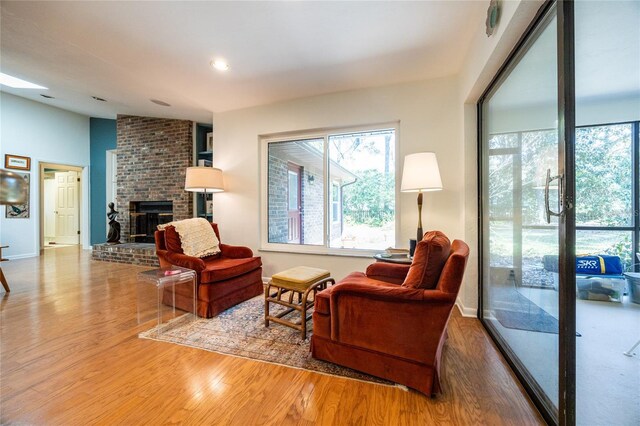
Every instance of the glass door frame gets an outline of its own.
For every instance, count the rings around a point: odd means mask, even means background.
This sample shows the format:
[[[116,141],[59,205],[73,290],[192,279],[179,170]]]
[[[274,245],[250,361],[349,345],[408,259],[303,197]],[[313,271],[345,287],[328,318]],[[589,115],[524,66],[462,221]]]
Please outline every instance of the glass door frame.
[[[574,0],[546,0],[477,103],[477,123],[478,217],[479,288],[477,316],[497,346],[548,424],[575,425],[576,372],[575,368],[576,354],[576,315],[575,251],[575,85]],[[556,8],[557,28],[558,100],[558,172],[565,177],[562,181],[564,198],[561,200],[564,214],[559,219],[559,287],[558,382],[559,391],[557,414],[552,403],[503,338],[484,317],[483,285],[484,273],[484,226],[487,219],[483,213],[487,201],[483,193],[483,124],[482,107],[485,100],[509,74],[519,61],[546,23],[553,18],[553,8]]]

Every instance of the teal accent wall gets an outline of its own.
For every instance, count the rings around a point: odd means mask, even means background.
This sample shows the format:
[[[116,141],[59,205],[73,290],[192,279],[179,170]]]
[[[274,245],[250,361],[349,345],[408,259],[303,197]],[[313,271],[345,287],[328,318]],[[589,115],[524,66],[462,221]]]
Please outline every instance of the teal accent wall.
[[[106,222],[106,214],[107,210],[106,199],[106,151],[116,149],[116,120],[96,118],[91,117],[90,120],[90,213],[91,219],[90,240],[92,245],[106,242],[107,227]]]

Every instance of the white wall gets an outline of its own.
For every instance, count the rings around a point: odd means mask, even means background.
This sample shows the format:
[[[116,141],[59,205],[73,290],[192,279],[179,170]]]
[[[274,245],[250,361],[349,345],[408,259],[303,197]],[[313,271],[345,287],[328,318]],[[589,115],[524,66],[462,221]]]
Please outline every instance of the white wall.
[[[260,188],[259,135],[324,128],[355,126],[399,121],[399,150],[396,154],[400,160],[399,175],[405,154],[431,150],[437,153],[444,189],[440,192],[427,192],[423,209],[423,226],[425,230],[436,229],[443,230],[451,239],[464,237],[464,186],[462,134],[456,77],[450,77],[421,82],[331,94],[222,113],[214,115],[214,165],[224,170],[226,191],[215,195],[216,220],[220,225],[221,238],[225,243],[245,245],[257,250],[260,244]],[[317,266],[330,270],[338,280],[353,271],[362,271],[372,262],[372,258],[365,258],[277,253],[263,251],[264,275],[269,276],[280,270],[299,265]],[[401,222],[397,245],[407,247],[409,238],[414,238],[417,222],[416,193],[401,193],[397,219]]]
[[[5,153],[31,157],[30,219],[6,219],[3,207],[0,213],[0,242],[11,247],[5,251],[8,258],[38,256],[40,247],[39,192],[40,181],[39,170],[39,162],[47,162],[84,167],[81,179],[82,184],[81,203],[83,212],[81,218],[81,241],[84,248],[89,248],[89,187],[88,168],[90,159],[89,154],[89,118],[84,116],[4,93],[0,93],[0,155],[3,160]]]
[[[471,251],[465,275],[465,281],[458,298],[458,305],[465,316],[476,316],[478,296],[478,237],[477,144],[477,113],[476,104],[522,35],[542,4],[543,0],[519,0],[517,1],[502,1],[500,21],[492,36],[486,37],[484,22],[479,22],[459,77],[460,88],[458,101],[459,111],[459,125],[463,130],[462,143],[464,155],[464,200],[463,204],[464,218],[464,239],[470,247]]]

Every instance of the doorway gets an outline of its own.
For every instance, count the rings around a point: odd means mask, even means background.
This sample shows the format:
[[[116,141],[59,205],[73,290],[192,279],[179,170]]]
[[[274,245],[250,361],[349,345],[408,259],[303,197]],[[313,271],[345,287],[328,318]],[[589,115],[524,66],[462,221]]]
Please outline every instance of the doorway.
[[[47,249],[80,244],[81,192],[81,181],[82,167],[48,163],[40,163],[40,195],[41,247]]]

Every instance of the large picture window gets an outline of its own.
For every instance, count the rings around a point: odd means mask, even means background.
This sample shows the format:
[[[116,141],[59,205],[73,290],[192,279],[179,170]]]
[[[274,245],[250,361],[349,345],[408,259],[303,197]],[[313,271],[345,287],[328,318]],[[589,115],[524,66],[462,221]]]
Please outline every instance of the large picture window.
[[[262,240],[263,248],[290,251],[319,251],[380,250],[395,245],[396,229],[396,154],[396,126],[380,126],[379,128],[343,130],[310,135],[289,136],[285,138],[267,137],[263,139],[263,183]]]

